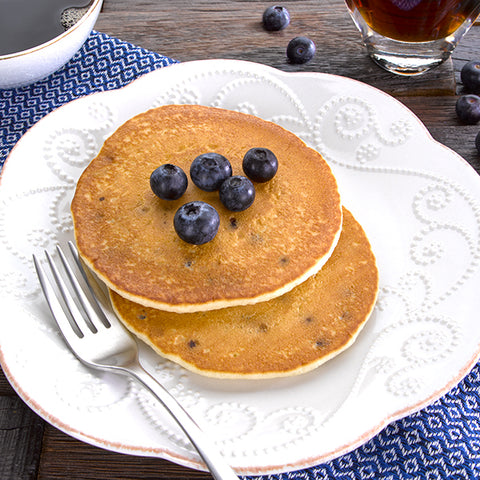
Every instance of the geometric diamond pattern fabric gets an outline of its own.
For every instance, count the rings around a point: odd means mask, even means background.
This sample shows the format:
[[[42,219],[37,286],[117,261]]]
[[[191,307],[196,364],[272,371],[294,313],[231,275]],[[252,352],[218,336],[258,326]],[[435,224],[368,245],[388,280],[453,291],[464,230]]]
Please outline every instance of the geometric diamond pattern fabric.
[[[364,445],[349,453],[330,462],[297,472],[261,477],[267,480],[429,480],[469,480],[480,479],[480,367],[478,363],[467,377],[447,394],[431,405],[418,412],[391,424]],[[244,477],[252,480],[260,477]]]
[[[383,480],[463,480],[480,479],[480,367],[478,364],[460,384],[442,398],[423,410],[391,424],[364,445],[341,457],[321,465],[301,471],[261,477],[244,477],[249,479],[282,480]],[[30,86],[13,89],[0,90],[0,170],[9,152],[27,129],[54,109],[70,101],[93,92],[115,89],[124,86],[140,76],[161,67],[177,62],[173,59],[146,50],[98,32],[93,32],[79,52],[62,68],[47,78]]]

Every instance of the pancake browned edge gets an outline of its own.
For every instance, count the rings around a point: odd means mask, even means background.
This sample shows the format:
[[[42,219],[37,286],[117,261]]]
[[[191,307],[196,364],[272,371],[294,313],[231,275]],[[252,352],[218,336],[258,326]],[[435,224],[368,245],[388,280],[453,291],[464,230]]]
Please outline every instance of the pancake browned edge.
[[[216,108],[191,105],[169,105],[147,111],[126,122],[105,143],[99,154],[86,169],[79,180],[71,207],[78,250],[85,263],[111,288],[130,300],[149,306],[179,313],[208,310],[265,301],[285,293],[318,271],[332,253],[340,234],[342,219],[341,203],[336,181],[330,168],[318,152],[308,147],[298,137],[279,126],[250,115]],[[161,164],[172,163],[183,168],[188,175],[192,160],[200,154],[212,151],[225,155],[231,162],[234,175],[242,173],[242,157],[251,147],[267,147],[278,156],[279,166],[276,176],[268,182],[256,184],[256,197],[252,206],[243,212],[229,212],[221,203],[217,192],[203,192],[190,181],[187,191],[178,201],[167,201],[158,199],[150,189],[149,179],[151,172]],[[198,246],[186,243],[177,236],[173,227],[173,217],[180,205],[194,200],[205,200],[218,210],[221,223],[216,237],[206,244]]]
[[[114,309],[127,328],[152,347],[159,354],[197,373],[208,376],[227,378],[259,378],[278,377],[299,374],[312,370],[340,353],[352,344],[369,317],[375,304],[378,288],[378,272],[375,258],[363,229],[350,212],[344,209],[344,226],[336,249],[321,271],[291,291],[280,297],[258,304],[197,313],[175,314],[145,307],[129,301],[111,291],[111,298]]]

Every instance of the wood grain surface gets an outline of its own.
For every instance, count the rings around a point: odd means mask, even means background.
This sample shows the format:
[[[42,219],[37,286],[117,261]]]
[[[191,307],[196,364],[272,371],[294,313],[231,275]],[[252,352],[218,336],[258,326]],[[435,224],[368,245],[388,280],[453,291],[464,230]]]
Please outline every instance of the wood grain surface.
[[[119,0],[115,2],[107,2],[96,26],[99,31],[105,31],[130,42],[177,59],[183,62],[208,58],[230,58],[258,62],[287,71],[313,71],[337,74],[367,82],[395,95],[438,95],[453,94],[455,90],[452,62],[448,61],[437,69],[415,79],[395,76],[378,68],[367,56],[361,43],[359,35],[342,0],[319,0],[287,1],[282,3],[290,12],[291,22],[288,28],[278,32],[265,32],[261,22],[263,11],[271,3],[265,2],[233,0],[229,1],[188,1],[158,2],[154,0],[144,0],[134,9],[130,0]],[[317,51],[313,60],[304,66],[292,65],[287,62],[285,51],[290,39],[300,35],[308,36],[316,43]]]
[[[435,139],[451,148],[463,157],[480,173],[479,156],[473,142],[480,127],[460,125],[455,115],[455,103],[458,95],[464,92],[458,77],[460,70],[466,61],[480,57],[480,26],[476,24],[467,35],[454,53],[453,58],[437,69],[422,76],[408,78],[395,76],[380,69],[368,58],[342,0],[311,0],[282,2],[291,12],[291,25],[282,32],[266,32],[261,25],[261,14],[272,2],[240,0],[217,1],[213,0],[171,0],[167,2],[152,0],[105,0],[104,7],[95,26],[97,30],[171,57],[183,62],[211,58],[227,58],[254,61],[275,67],[285,71],[314,71],[335,74],[357,79],[392,94],[412,110],[424,123]],[[86,444],[72,438],[53,427],[40,418],[21,401],[0,370],[0,480],[50,480],[54,479],[89,480],[107,479],[112,480],[143,479],[176,480],[212,478],[208,473],[194,471],[160,459],[129,456],[106,451]],[[288,41],[296,35],[307,35],[316,42],[317,52],[312,62],[302,66],[293,66],[286,61],[285,51]]]

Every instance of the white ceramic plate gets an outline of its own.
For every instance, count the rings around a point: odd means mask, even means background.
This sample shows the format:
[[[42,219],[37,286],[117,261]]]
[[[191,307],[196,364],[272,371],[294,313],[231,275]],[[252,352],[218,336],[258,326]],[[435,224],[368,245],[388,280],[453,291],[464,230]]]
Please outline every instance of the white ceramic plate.
[[[294,470],[324,462],[349,451],[367,441],[391,421],[420,409],[453,387],[475,363],[479,355],[480,331],[478,325],[480,270],[480,178],[466,162],[450,150],[432,140],[424,126],[410,111],[386,94],[356,81],[317,73],[288,74],[260,65],[235,61],[213,60],[174,65],[147,75],[121,90],[91,95],[63,106],[36,124],[16,145],[3,170],[0,192],[0,309],[0,359],[7,377],[25,402],[47,421],[76,438],[114,451],[167,458],[182,465],[203,469],[199,459],[177,427],[146,393],[127,379],[86,369],[67,351],[49,315],[31,264],[31,255],[73,238],[69,206],[77,178],[108,136],[128,118],[151,107],[169,103],[198,103],[251,113],[291,129],[324,155],[337,176],[344,202],[362,224],[370,238],[380,269],[380,293],[372,318],[352,348],[309,374],[285,379],[261,381],[237,381],[208,379],[188,372],[142,348],[145,365],[174,394],[213,438],[230,463],[241,473],[256,474]]]

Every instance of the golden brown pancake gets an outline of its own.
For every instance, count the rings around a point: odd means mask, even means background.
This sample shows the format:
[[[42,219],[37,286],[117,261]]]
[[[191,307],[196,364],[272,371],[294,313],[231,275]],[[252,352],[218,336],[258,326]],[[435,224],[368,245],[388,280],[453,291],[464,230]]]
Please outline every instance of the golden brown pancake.
[[[260,378],[293,375],[309,371],[333,357],[351,345],[370,315],[375,302],[378,288],[378,273],[375,259],[368,240],[362,228],[348,211],[344,209],[343,229],[337,247],[328,261],[319,272],[291,291],[267,302],[206,312],[178,314],[145,307],[128,300],[111,291],[111,298],[114,309],[127,328],[150,345],[161,355],[174,361],[195,372],[209,376],[224,377]]]
[[[189,105],[169,105],[150,110],[129,120],[108,138],[98,155],[86,169],[79,180],[72,204],[72,212],[77,246],[84,261],[108,286],[126,298],[144,305],[180,313],[208,310],[265,301],[283,294],[317,272],[332,253],[339,236],[342,222],[340,198],[336,181],[329,167],[319,153],[308,147],[298,137],[275,124],[250,115],[209,107]],[[216,192],[203,192],[190,181],[188,189],[181,199],[174,201],[160,200],[150,189],[149,179],[151,172],[161,164],[170,163],[181,166],[188,175],[194,157],[207,152],[217,152],[227,157],[233,166],[233,175],[242,174],[243,155],[252,147],[267,147],[276,154],[279,164],[278,172],[272,180],[256,185],[255,203],[244,212],[233,213],[223,207]],[[173,217],[180,205],[194,200],[205,200],[218,210],[221,222],[217,236],[207,244],[196,246],[182,241],[173,230]]]

